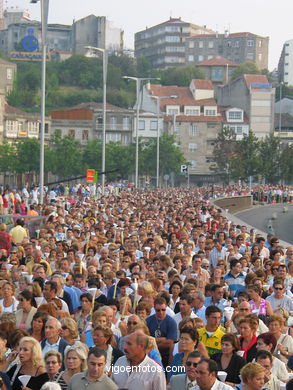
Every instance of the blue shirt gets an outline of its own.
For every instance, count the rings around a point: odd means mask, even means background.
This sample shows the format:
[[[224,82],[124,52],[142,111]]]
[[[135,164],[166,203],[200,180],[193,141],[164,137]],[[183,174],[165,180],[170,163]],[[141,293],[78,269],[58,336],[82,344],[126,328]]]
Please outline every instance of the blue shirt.
[[[215,303],[213,303],[212,298],[214,297],[206,297],[204,301],[204,306],[207,307],[213,305],[213,306],[217,306],[223,312],[224,309],[227,305],[227,300],[223,298]]]
[[[74,289],[65,285],[64,286],[64,291],[65,291],[69,294],[71,298],[72,306],[73,310],[76,310],[80,305],[80,301],[78,296]]]
[[[224,281],[228,284],[229,288],[232,293],[233,296],[237,296],[240,291],[244,291],[245,289],[245,277],[241,272],[237,277],[233,276],[230,272],[223,277]]]
[[[205,323],[206,323],[205,310],[206,312],[206,307],[205,305],[203,306],[199,309],[196,311],[194,308],[194,312],[198,318],[201,318],[204,322]]]

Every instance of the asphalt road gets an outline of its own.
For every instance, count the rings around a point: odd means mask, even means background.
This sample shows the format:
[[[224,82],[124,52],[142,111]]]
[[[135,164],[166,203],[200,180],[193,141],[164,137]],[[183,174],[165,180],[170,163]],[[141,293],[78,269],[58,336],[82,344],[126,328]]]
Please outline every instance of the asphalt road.
[[[277,205],[273,205],[258,207],[242,212],[236,214],[237,217],[256,228],[268,233],[272,233],[282,240],[287,242],[293,244],[293,204],[279,204]],[[284,207],[288,209],[285,213],[284,211]],[[275,215],[278,218],[274,219]]]

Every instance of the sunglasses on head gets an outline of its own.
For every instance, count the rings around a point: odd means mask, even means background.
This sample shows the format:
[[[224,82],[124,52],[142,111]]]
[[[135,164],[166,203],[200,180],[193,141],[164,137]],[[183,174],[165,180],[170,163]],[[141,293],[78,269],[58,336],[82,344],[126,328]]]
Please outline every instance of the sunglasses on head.
[[[187,367],[191,367],[191,366],[195,368],[197,367],[198,363],[194,363],[194,362],[187,361],[186,364]]]

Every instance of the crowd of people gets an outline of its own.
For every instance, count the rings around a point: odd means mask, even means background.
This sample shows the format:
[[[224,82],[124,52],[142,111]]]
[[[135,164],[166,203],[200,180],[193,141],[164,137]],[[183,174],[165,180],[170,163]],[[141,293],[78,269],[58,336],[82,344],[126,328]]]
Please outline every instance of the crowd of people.
[[[190,389],[203,390],[262,390],[292,389],[293,345],[293,245],[286,248],[281,246],[278,238],[270,234],[264,236],[231,221],[213,204],[212,199],[218,189],[205,188],[127,191],[108,191],[107,196],[84,195],[83,191],[55,193],[42,206],[32,199],[19,199],[26,205],[29,221],[42,216],[42,222],[37,230],[28,229],[21,215],[16,215],[14,228],[8,229],[4,222],[0,226],[0,378],[0,387],[5,390],[101,390],[107,389],[182,390]],[[236,195],[246,191],[228,187],[225,194]]]

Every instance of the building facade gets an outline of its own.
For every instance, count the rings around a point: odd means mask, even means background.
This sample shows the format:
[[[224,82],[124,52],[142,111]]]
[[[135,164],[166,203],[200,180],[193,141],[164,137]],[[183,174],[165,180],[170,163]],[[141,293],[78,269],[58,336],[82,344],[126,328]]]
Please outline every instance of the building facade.
[[[222,56],[238,64],[250,61],[255,63],[260,69],[268,69],[268,57],[269,37],[262,37],[252,33],[248,32],[230,33],[226,32],[225,34],[221,34],[217,33],[213,34],[202,34],[192,36],[186,39],[186,49],[185,47],[186,61],[187,65],[197,64],[211,59],[217,56]]]
[[[204,71],[206,79],[212,81],[213,85],[224,84],[228,83],[231,79],[233,72],[239,65],[223,57],[217,56],[208,60],[198,63],[197,66]]]
[[[223,86],[218,87],[217,96],[219,105],[241,108],[248,117],[249,127],[255,134],[259,138],[265,137],[274,131],[274,114],[275,94],[275,90],[269,82],[265,75],[244,75]]]
[[[53,110],[49,112],[52,120],[52,133],[59,132],[62,137],[70,135],[84,145],[90,140],[97,139],[102,140],[103,134],[103,105],[100,103],[91,103],[83,103],[67,109],[57,110]],[[106,142],[118,142],[124,145],[128,145],[132,142],[133,132],[133,121],[134,111],[107,104],[106,115]]]
[[[293,84],[293,39],[286,41],[283,46],[282,52],[279,60],[278,67],[278,81],[281,83],[292,86]]]
[[[90,15],[73,23],[72,28],[72,46],[74,54],[85,54],[85,46],[91,46],[99,48],[105,48],[111,51],[121,51],[124,45],[123,42],[123,30],[114,26],[113,23],[105,18],[107,17],[101,16]]]
[[[163,97],[160,99],[160,114],[164,119],[164,131],[174,135],[180,149],[183,153],[186,159],[190,164],[189,173],[191,182],[196,183],[211,183],[217,180],[217,179],[210,169],[213,165],[213,151],[214,143],[221,128],[223,119],[216,102],[214,98],[214,92],[212,83],[208,80],[192,80],[189,87],[166,86],[156,85],[146,85],[143,90],[142,103],[142,109],[150,112],[157,113],[157,96]],[[163,98],[164,96],[168,96],[168,98]]]
[[[185,65],[185,41],[191,36],[197,34],[206,34],[211,33],[214,31],[205,27],[182,21],[181,18],[172,18],[158,25],[146,29],[135,34],[135,56],[140,57],[142,56],[148,59],[153,67],[164,69],[172,66],[172,67]]]

